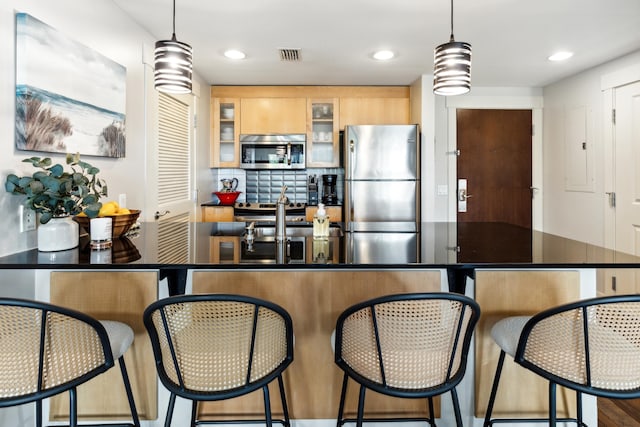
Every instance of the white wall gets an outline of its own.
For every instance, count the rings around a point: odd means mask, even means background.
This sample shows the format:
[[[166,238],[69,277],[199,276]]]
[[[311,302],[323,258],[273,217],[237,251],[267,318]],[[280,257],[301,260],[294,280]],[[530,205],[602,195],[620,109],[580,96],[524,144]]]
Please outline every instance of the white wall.
[[[32,156],[50,157],[64,163],[64,155],[16,151],[14,144],[14,104],[15,82],[15,12],[24,12],[31,15],[79,42],[95,50],[126,67],[127,71],[126,104],[126,129],[127,141],[125,158],[113,159],[86,156],[85,160],[101,169],[101,176],[107,181],[110,199],[118,200],[118,194],[126,194],[128,207],[142,209],[144,218],[149,219],[154,214],[145,207],[145,182],[146,142],[155,138],[152,128],[146,127],[147,119],[157,116],[157,111],[145,105],[156,106],[156,102],[147,103],[144,97],[156,97],[152,83],[145,76],[145,66],[142,60],[143,46],[152,47],[156,40],[136,23],[110,0],[3,0],[0,4],[0,66],[0,93],[5,94],[0,100],[0,162],[0,176],[2,183],[0,194],[0,233],[0,256],[36,247],[36,232],[19,233],[18,228],[18,207],[22,197],[7,194],[3,189],[7,173],[22,175],[31,174],[34,168],[20,162],[24,158]],[[195,76],[202,90],[198,103],[200,117],[198,129],[198,168],[204,167],[200,175],[208,173],[208,158],[209,86]]]
[[[631,54],[596,67],[545,87],[543,91],[544,101],[544,159],[544,231],[580,240],[599,245],[604,245],[604,212],[607,201],[604,185],[605,179],[605,156],[603,126],[606,115],[604,111],[604,99],[601,89],[601,79],[603,75],[640,63],[640,51]],[[592,160],[593,188],[585,191],[569,191],[565,184],[567,171],[564,147],[566,126],[566,113],[577,107],[585,107],[587,120],[586,127],[588,149],[592,150]]]

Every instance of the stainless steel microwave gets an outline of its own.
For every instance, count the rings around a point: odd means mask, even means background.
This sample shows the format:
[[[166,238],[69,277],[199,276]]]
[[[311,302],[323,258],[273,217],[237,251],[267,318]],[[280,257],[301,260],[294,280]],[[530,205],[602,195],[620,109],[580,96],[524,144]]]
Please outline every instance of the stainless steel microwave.
[[[305,169],[305,152],[306,134],[266,134],[262,135],[248,134],[244,134],[240,136],[240,150],[241,168],[248,169]]]

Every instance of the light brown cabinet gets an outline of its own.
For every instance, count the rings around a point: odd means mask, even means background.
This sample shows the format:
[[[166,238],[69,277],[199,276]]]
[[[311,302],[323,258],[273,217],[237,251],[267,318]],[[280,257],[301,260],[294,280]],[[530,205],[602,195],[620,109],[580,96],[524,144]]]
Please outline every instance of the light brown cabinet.
[[[330,237],[326,239],[315,239],[309,236],[306,240],[306,262],[310,264],[336,264],[340,262],[340,253],[341,255],[340,241],[340,237]]]
[[[211,112],[211,167],[240,167],[239,134],[265,134],[284,133],[307,134],[306,167],[340,167],[340,153],[339,132],[347,125],[372,124],[411,124],[410,93],[409,87],[388,86],[211,86],[212,105]]]
[[[475,299],[482,308],[482,314],[475,331],[475,417],[484,418],[500,350],[491,337],[491,328],[496,322],[505,317],[516,315],[532,315],[542,310],[580,299],[581,292],[580,273],[576,271],[555,271],[551,270],[521,271],[478,270],[475,276]],[[532,418],[545,417],[548,412],[548,382],[538,375],[522,368],[514,362],[512,357],[506,357],[493,412],[493,417],[510,418],[515,414]],[[575,393],[560,386],[557,391],[557,404],[558,416],[565,417],[575,413]]]
[[[240,245],[241,247],[240,237],[232,236],[212,236],[210,239],[210,262],[216,264],[238,264],[240,261]]]
[[[234,219],[234,210],[233,206],[201,206],[202,214],[202,222],[232,222]]]
[[[240,121],[240,100],[236,98],[212,98],[211,109],[211,123],[212,127],[211,138],[211,167],[239,167],[240,161],[239,147]]]
[[[306,133],[306,98],[244,98],[240,101],[242,120],[240,123],[241,134],[272,134],[276,133],[291,134],[302,134]]]
[[[340,98],[340,126],[353,125],[377,125],[400,124],[410,124],[410,103],[409,98],[375,98],[360,97],[356,98]]]
[[[158,382],[151,345],[142,322],[142,313],[146,307],[158,298],[158,273],[154,271],[54,271],[50,273],[50,302],[59,305],[86,313],[98,319],[114,320],[126,323],[134,330],[135,336],[132,346],[124,355],[129,374],[137,410],[141,420],[156,420],[158,416]],[[78,416],[80,421],[99,420],[107,422],[130,419],[129,407],[122,383],[119,369],[115,368],[83,384],[78,387]],[[68,419],[69,409],[69,398],[65,393],[53,397],[50,402],[49,413],[49,421],[57,421]]]
[[[307,138],[307,167],[339,167],[339,125],[338,121],[339,115],[339,101],[336,97],[329,99],[308,99],[307,106],[307,119],[308,123]]]
[[[326,213],[329,217],[330,222],[342,222],[342,206],[325,206]],[[306,216],[306,221],[313,221],[313,218],[318,208],[317,206],[307,206],[305,210]]]
[[[291,419],[322,420],[333,418],[339,401],[342,379],[341,371],[335,366],[330,337],[335,325],[337,315],[348,306],[373,297],[394,293],[423,292],[436,292],[441,290],[440,272],[424,270],[390,271],[336,271],[313,269],[313,271],[273,271],[229,270],[193,271],[193,293],[231,293],[251,296],[270,300],[286,309],[292,317],[295,330],[295,361],[283,375]],[[427,406],[421,399],[397,399],[374,393],[367,395],[365,413],[379,417],[391,414],[399,416],[426,416]],[[261,414],[265,407],[261,393],[253,393],[240,399],[231,399],[215,402],[202,402],[198,407],[200,416],[214,416],[245,414]],[[357,407],[358,387],[349,384],[346,410],[352,414]],[[279,399],[272,399],[272,411],[274,416],[283,416]],[[273,397],[278,395],[277,383],[274,388],[269,388]],[[434,405],[439,416],[439,401],[437,397]]]

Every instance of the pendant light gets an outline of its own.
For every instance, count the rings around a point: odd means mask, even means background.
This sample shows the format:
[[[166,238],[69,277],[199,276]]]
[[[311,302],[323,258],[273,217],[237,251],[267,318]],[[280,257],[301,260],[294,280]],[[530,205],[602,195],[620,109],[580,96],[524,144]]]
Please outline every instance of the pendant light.
[[[173,30],[171,40],[163,40],[156,42],[154,56],[154,76],[155,88],[159,91],[173,93],[190,93],[192,88],[192,50],[191,46],[176,39],[175,32],[175,0],[173,0]]]
[[[451,30],[449,42],[436,47],[434,54],[434,85],[433,90],[435,94],[448,96],[463,94],[469,92],[471,79],[470,75],[471,61],[471,44],[464,42],[457,42],[454,40],[453,27],[453,0],[451,0]]]

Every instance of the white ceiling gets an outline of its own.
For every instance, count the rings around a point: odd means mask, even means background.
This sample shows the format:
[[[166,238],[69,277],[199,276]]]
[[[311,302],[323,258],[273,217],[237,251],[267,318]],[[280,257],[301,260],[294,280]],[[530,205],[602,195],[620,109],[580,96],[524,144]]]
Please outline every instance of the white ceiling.
[[[176,38],[193,46],[194,69],[210,85],[408,85],[423,74],[432,74],[434,46],[448,41],[450,32],[450,2],[446,0],[176,0]],[[640,49],[640,0],[454,0],[454,39],[471,43],[473,48],[472,69],[472,85],[541,87],[583,70]],[[170,39],[172,30],[172,0],[112,0],[157,39]],[[301,48],[301,62],[281,62],[279,48]],[[371,54],[378,49],[393,49],[398,56],[383,64],[371,59]],[[575,53],[574,57],[562,63],[550,63],[546,58],[557,50],[569,50]],[[240,49],[248,55],[243,61],[230,61],[221,55],[228,48]]]

